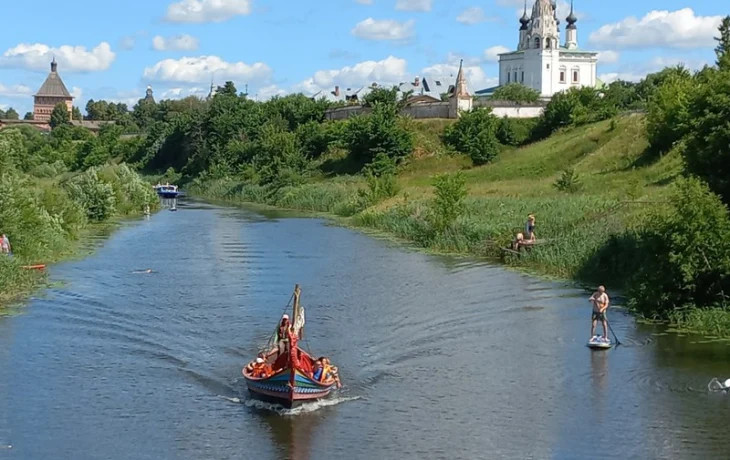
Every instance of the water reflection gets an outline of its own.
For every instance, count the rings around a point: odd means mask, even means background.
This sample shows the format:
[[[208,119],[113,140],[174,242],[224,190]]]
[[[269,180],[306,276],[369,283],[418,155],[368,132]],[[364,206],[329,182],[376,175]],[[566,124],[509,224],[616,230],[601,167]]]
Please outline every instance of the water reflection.
[[[591,350],[590,354],[591,374],[591,378],[593,389],[593,405],[597,410],[599,419],[604,419],[605,400],[608,378],[608,368],[609,350]]]
[[[268,411],[259,411],[255,415],[263,421],[268,426],[271,439],[274,445],[278,446],[281,458],[292,460],[309,460],[315,457],[312,452],[315,434],[321,422],[321,418],[320,414],[305,413],[289,416],[284,416],[273,413],[264,413]]]

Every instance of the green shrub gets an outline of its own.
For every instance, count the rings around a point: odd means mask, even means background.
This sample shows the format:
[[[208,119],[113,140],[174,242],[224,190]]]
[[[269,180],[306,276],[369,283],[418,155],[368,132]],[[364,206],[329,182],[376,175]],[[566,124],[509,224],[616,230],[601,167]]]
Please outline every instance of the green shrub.
[[[434,191],[435,197],[432,201],[429,214],[428,219],[432,227],[437,233],[441,233],[453,225],[457,218],[463,215],[466,209],[465,200],[467,196],[467,192],[464,175],[459,172],[454,174],[444,174],[436,176],[434,183]]]
[[[704,179],[713,191],[721,196],[726,204],[730,204],[730,69],[723,71],[713,72],[708,75],[707,82],[699,85],[695,95],[691,102],[689,110],[689,118],[691,122],[690,135],[683,155],[688,172]]]
[[[562,171],[560,176],[553,185],[557,190],[570,193],[575,193],[579,191],[582,187],[581,179],[574,169],[571,168],[566,170]]]
[[[90,169],[76,176],[67,182],[65,185],[70,197],[81,206],[86,212],[88,219],[92,221],[104,221],[113,215],[116,210],[116,201],[113,187],[99,178],[97,168],[90,168]]]
[[[670,211],[662,213],[657,213],[647,227],[639,233],[639,249],[635,256],[643,258],[630,280],[628,290],[633,307],[648,316],[666,317],[667,312],[689,306],[727,305],[726,293],[730,293],[730,220],[727,207],[699,179],[680,179],[670,200]]]
[[[500,150],[499,142],[497,138],[497,132],[500,120],[492,114],[491,108],[479,108],[463,113],[457,122],[447,127],[444,132],[443,137],[444,142],[460,152],[469,156],[475,165],[480,165],[488,163],[496,157]]]
[[[374,160],[378,154],[383,153],[398,162],[413,152],[413,141],[412,134],[401,126],[398,122],[399,117],[397,108],[394,104],[376,103],[374,108],[370,114],[353,117],[347,121],[344,134],[344,142],[353,161],[363,166]]]
[[[652,153],[658,154],[667,152],[688,133],[690,120],[689,105],[695,83],[691,76],[678,76],[672,75],[666,79],[653,93],[648,105],[647,124],[647,135]]]

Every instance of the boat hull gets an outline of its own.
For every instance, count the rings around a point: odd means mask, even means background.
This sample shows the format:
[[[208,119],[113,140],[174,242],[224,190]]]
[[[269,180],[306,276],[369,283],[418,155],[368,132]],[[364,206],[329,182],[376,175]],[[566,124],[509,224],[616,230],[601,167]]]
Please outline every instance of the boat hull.
[[[158,195],[163,198],[176,198],[179,196],[179,192],[158,192]]]
[[[288,409],[296,407],[308,402],[312,402],[328,396],[336,384],[324,384],[314,381],[299,370],[285,369],[274,375],[264,379],[252,378],[243,372],[249,392],[254,398],[267,402],[278,404]],[[291,386],[292,377],[294,382]]]

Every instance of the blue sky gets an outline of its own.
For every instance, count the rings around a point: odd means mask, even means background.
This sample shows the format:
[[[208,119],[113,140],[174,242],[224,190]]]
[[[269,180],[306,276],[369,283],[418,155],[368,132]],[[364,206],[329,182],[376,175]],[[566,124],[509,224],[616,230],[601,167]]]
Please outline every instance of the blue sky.
[[[156,98],[206,94],[212,77],[217,85],[232,79],[242,91],[247,83],[251,97],[262,99],[299,90],[308,94],[375,83],[390,84],[428,75],[446,77],[454,74],[460,59],[464,59],[470,88],[476,90],[495,84],[497,74],[496,53],[515,49],[523,0],[150,0],[127,0],[121,2],[34,0],[31,7],[23,2],[9,2],[3,8],[0,42],[0,108],[14,107],[22,114],[32,109],[32,94],[42,85],[54,55],[62,77],[82,111],[89,98],[112,100],[132,104],[143,95],[148,84],[154,88]],[[678,1],[674,0],[613,1],[575,0],[579,48],[601,51],[598,74],[605,82],[618,78],[637,80],[647,73],[680,62],[694,68],[714,61],[713,40],[721,15],[730,13],[713,0]],[[562,32],[570,5],[564,0],[557,1]]]

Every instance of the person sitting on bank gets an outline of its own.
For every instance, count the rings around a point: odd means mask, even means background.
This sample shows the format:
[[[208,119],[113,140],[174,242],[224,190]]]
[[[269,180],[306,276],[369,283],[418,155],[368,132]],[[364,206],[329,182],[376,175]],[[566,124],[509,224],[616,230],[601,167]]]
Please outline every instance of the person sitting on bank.
[[[534,215],[530,214],[527,221],[525,225],[525,236],[527,242],[534,242],[536,238],[534,231],[535,227],[535,219]]]
[[[606,311],[609,306],[609,299],[604,286],[599,286],[596,292],[589,298],[589,302],[593,305],[592,315],[591,338],[594,338],[597,321],[602,321],[603,335],[604,339],[608,340],[608,325],[606,317]]]
[[[10,255],[12,255],[12,248],[9,241],[8,237],[4,233],[0,235],[0,253]]]

